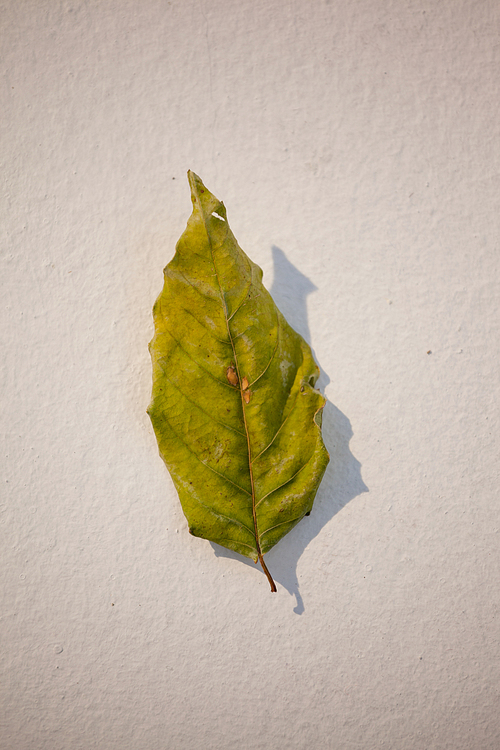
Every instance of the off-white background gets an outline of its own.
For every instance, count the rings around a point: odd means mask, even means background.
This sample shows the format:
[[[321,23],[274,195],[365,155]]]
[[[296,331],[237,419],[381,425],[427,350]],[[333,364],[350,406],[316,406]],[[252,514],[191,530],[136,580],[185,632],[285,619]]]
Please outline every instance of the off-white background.
[[[490,0],[3,0],[2,5],[2,77],[2,398],[2,750],[373,750],[488,750],[500,747],[498,581],[500,113],[500,3]],[[186,173],[190,167],[227,206],[230,224],[244,250],[264,268],[264,279],[289,321],[310,341],[323,372],[320,385],[329,399],[323,433],[332,458],[312,513],[266,557],[279,589],[272,595],[261,569],[190,535],[146,414],[150,393],[151,308],[191,209]]]

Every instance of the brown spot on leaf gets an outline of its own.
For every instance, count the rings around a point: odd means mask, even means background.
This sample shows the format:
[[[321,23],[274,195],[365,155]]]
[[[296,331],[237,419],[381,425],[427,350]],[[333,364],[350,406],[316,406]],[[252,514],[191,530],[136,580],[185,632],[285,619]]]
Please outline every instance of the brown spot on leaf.
[[[245,402],[247,405],[250,401],[251,396],[251,392],[247,390],[243,392],[243,397],[245,401]]]
[[[226,375],[227,379],[231,385],[236,386],[238,385],[238,377],[235,369],[233,365],[232,365],[228,367],[226,371]]]
[[[245,390],[248,388],[249,383],[247,378],[245,377],[243,377],[242,382],[242,389]]]

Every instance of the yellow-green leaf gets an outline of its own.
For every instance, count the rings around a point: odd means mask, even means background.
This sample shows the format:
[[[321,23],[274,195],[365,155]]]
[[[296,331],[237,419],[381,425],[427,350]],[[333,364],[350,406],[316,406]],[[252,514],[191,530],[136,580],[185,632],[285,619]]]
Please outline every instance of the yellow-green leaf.
[[[326,399],[313,387],[320,373],[308,345],[287,323],[262,283],[262,271],[243,253],[228,225],[225,207],[193,172],[188,172],[193,208],[186,229],[177,244],[175,256],[164,270],[164,288],[153,308],[155,335],[150,345],[153,367],[153,393],[149,411],[161,453],[175,484],[191,532],[260,562],[274,592],[275,585],[262,557],[309,512],[329,458],[321,437],[321,413]]]

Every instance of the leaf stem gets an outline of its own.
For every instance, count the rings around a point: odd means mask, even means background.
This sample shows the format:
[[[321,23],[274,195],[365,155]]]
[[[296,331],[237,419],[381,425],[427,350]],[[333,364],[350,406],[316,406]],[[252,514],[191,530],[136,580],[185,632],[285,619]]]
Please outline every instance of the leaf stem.
[[[259,552],[258,557],[263,570],[270,584],[271,588],[271,592],[277,592],[277,589],[274,581],[264,561],[262,553]]]

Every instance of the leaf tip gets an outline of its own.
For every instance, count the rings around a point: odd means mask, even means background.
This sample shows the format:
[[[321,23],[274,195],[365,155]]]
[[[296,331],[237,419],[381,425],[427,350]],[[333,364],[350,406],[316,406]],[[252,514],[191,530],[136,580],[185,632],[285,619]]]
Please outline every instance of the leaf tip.
[[[196,194],[205,192],[205,187],[200,177],[195,173],[191,170],[188,170],[187,174],[190,187],[193,198]]]

